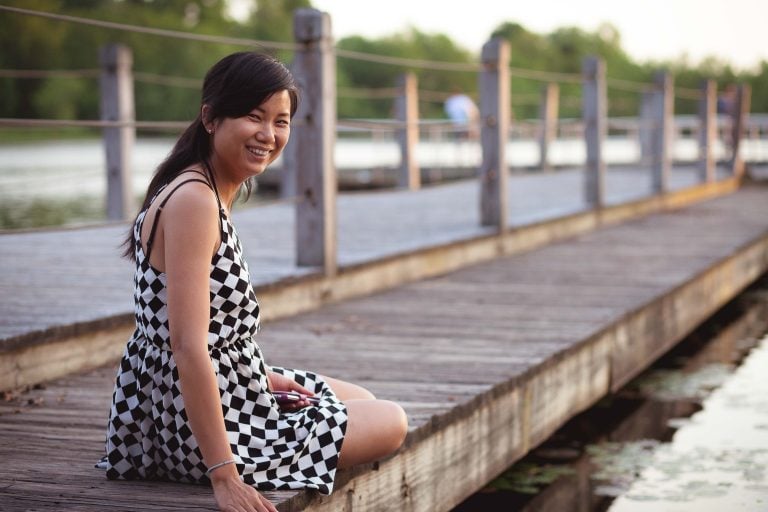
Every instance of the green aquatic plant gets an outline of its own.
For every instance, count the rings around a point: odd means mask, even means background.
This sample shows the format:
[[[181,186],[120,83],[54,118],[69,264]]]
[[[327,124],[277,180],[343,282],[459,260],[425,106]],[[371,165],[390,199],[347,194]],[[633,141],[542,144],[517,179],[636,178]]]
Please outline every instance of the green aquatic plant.
[[[687,400],[700,401],[707,397],[712,391],[722,385],[734,370],[730,365],[719,363],[712,363],[691,372],[683,372],[679,370],[659,370],[653,371],[640,378],[633,384],[633,388],[637,389],[645,396],[661,401],[674,401]]]
[[[29,201],[21,201],[5,200],[0,203],[0,229],[6,230],[35,228],[42,227],[54,227],[85,223],[104,221],[105,217],[104,207],[101,201],[88,197],[79,197],[70,199],[36,199]]]
[[[515,492],[522,494],[537,494],[545,487],[554,482],[562,476],[574,474],[575,470],[569,466],[561,465],[540,464],[529,462],[524,462],[515,465],[507,471],[489,483],[487,487],[494,490]]]
[[[617,496],[625,492],[641,472],[652,463],[655,451],[662,442],[654,439],[642,439],[637,441],[623,442],[605,442],[587,446],[586,452],[596,468],[592,475],[592,479],[602,482],[603,485],[598,486],[595,493],[610,496]]]

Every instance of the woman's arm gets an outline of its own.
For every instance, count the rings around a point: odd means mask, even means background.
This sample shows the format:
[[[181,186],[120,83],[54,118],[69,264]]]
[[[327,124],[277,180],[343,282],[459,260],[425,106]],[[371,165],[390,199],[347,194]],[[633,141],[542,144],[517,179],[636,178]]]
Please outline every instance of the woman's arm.
[[[215,374],[208,350],[208,333],[210,317],[210,290],[209,285],[211,260],[220,242],[219,236],[218,205],[210,189],[203,184],[189,183],[177,191],[165,206],[161,219],[168,293],[167,298],[171,347],[179,376],[179,383],[191,429],[201,451],[205,464],[209,467],[233,458],[224,422],[220,396]],[[216,469],[210,473],[216,499],[221,510],[246,510],[271,511],[275,508],[251,487],[241,481],[235,464],[227,464]]]

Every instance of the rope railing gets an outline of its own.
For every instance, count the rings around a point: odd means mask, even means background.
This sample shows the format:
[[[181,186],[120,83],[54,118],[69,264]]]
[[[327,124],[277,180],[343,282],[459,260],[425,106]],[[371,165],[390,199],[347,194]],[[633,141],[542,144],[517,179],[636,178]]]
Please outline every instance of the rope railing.
[[[391,99],[400,95],[401,91],[396,88],[337,88],[337,97],[344,98],[359,98],[364,99],[368,98],[373,99]]]
[[[674,89],[674,96],[681,99],[692,100],[698,100],[702,99],[704,95],[703,91],[696,89],[680,87],[676,86]]]
[[[91,79],[98,78],[102,71],[98,69],[47,70],[33,69],[0,69],[0,78],[31,79],[64,78],[71,78],[75,79],[86,78]],[[134,72],[133,76],[136,81],[141,82],[178,87],[193,88],[199,88],[201,84],[201,79],[183,77],[179,77],[142,72]]]
[[[153,28],[68,15],[0,5],[0,11],[4,11],[62,21],[109,29],[196,41],[294,51],[301,47],[298,43],[292,43],[200,34],[176,30]],[[382,64],[443,71],[478,72],[484,68],[480,63],[463,63],[388,56],[344,49],[335,47],[336,57]],[[555,72],[509,67],[510,76],[519,78],[558,83],[581,83],[583,79],[580,74]],[[179,77],[164,78],[148,73],[136,73],[137,79],[144,82],[185,87],[197,87],[200,81]],[[606,81],[608,87],[631,92],[644,92],[652,88],[652,84],[609,78]],[[6,74],[0,76],[10,76],[34,78],[43,77],[42,73],[36,76],[35,71],[17,70],[6,70]],[[435,96],[425,95],[425,101],[445,99],[442,92]],[[697,92],[683,92],[680,97],[692,98]],[[370,97],[384,97],[388,93],[380,92]],[[342,97],[362,97],[354,93]],[[60,76],[71,76],[63,72]],[[95,70],[83,70],[90,73]]]
[[[342,131],[368,131],[391,132],[408,127],[408,123],[399,120],[391,119],[371,119],[349,118],[338,120],[337,127],[345,129]],[[420,128],[443,128],[455,130],[455,123],[446,119],[421,119],[415,124]]]
[[[174,131],[186,128],[191,121],[121,121],[87,120],[37,119],[14,118],[0,118],[0,127],[59,128],[71,127],[76,128],[133,128],[145,130],[161,130]],[[406,127],[406,122],[390,119],[367,119],[350,118],[339,119],[337,125],[341,131],[371,131],[390,132]],[[608,127],[612,129],[631,129],[645,126],[652,127],[658,124],[655,120],[623,116],[607,118]],[[419,127],[452,127],[455,123],[446,119],[422,119],[417,123]],[[676,124],[682,127],[693,127],[699,122],[695,115],[679,115],[675,117]],[[755,126],[762,131],[768,130],[768,120],[758,116],[752,116],[750,124]],[[558,123],[564,125],[577,125],[584,122],[578,118],[559,118]],[[515,124],[535,125],[542,121],[536,119],[520,119]],[[719,116],[717,124],[727,124],[731,122],[726,116]],[[299,122],[294,121],[293,126],[298,126]]]
[[[218,43],[269,49],[294,51],[300,47],[298,43],[259,40],[253,39],[201,34],[176,30],[154,28],[23,8],[0,5],[0,11],[32,16],[108,29],[180,39],[213,43]],[[389,56],[349,50],[336,47],[335,52],[337,57],[376,63],[442,71],[477,72],[482,70],[482,64],[440,61]],[[91,69],[79,70],[0,70],[0,77],[20,78],[24,79],[58,77],[67,78],[98,77],[99,70]],[[581,74],[554,72],[509,67],[510,76],[546,82],[566,83],[582,83]],[[154,84],[192,88],[199,88],[200,80],[181,77],[167,77],[150,73],[134,73],[137,81]],[[653,84],[613,78],[606,78],[607,87],[628,92],[642,93],[653,89]],[[365,93],[341,90],[339,96],[351,98],[380,98],[393,97],[397,94],[391,89],[373,90],[366,97]],[[701,98],[701,90],[679,88],[675,88],[675,96],[682,99],[696,100]],[[448,97],[449,93],[423,91],[423,101],[441,101]]]
[[[260,47],[267,49],[296,51],[301,45],[293,43],[260,40],[200,34],[176,30],[153,28],[81,17],[0,5],[0,11],[40,17],[53,20],[81,24],[101,28],[180,39],[204,42],[226,44],[239,46]]]
[[[101,71],[98,69],[82,69],[60,70],[19,69],[0,69],[0,77],[6,78],[27,79],[56,78],[97,78]]]
[[[175,131],[185,129],[191,121],[121,121],[87,120],[37,119],[12,118],[0,118],[0,127],[54,128],[134,128],[144,130],[152,130]],[[393,132],[406,126],[406,122],[390,119],[340,119],[337,123],[340,132]],[[417,123],[419,127],[427,128],[442,127],[453,129],[454,125],[451,121],[442,119],[431,119],[429,120],[421,120]],[[292,126],[298,126],[302,123],[293,121]]]
[[[641,93],[653,90],[653,84],[645,82],[641,82],[612,78],[606,78],[606,87],[617,90],[620,90],[626,92],[632,92]]]
[[[437,70],[443,71],[476,72],[480,71],[483,67],[479,64],[465,63],[460,63],[419,59],[413,59],[381,55],[343,49],[336,47],[335,52],[337,57],[382,64],[395,65],[407,67]]]
[[[440,91],[426,90],[419,89],[418,93],[418,97],[420,101],[431,102],[442,102],[449,98],[453,93],[449,92]]]
[[[580,74],[573,74],[557,72],[551,72],[518,68],[513,67],[509,67],[509,72],[512,77],[524,78],[546,82],[569,83],[582,83],[582,78]]]
[[[306,44],[271,42],[151,28],[2,6],[0,12],[12,12],[103,28],[197,41],[296,51],[292,70],[298,82],[319,90],[316,100],[305,102],[296,122],[295,143],[288,147],[279,190],[296,203],[320,196],[333,205],[338,183],[333,181],[340,164],[333,158],[340,147],[333,144],[344,137],[356,165],[363,165],[358,141],[364,139],[363,152],[385,157],[387,162],[394,161],[398,187],[415,190],[421,186],[420,154],[426,148],[440,154],[436,166],[474,167],[481,189],[482,225],[507,229],[506,197],[507,153],[507,141],[526,151],[538,146],[540,159],[532,164],[545,171],[563,163],[558,153],[562,147],[586,149],[586,158],[577,156],[584,165],[586,202],[597,208],[605,203],[602,182],[608,168],[604,160],[608,143],[620,143],[635,166],[635,146],[639,146],[639,160],[650,162],[654,194],[664,194],[671,167],[674,124],[668,100],[673,88],[668,75],[658,85],[605,78],[605,62],[595,55],[583,60],[583,73],[561,73],[510,67],[507,51],[484,51],[484,62],[452,62],[382,55],[353,51],[325,44],[331,37],[327,16],[317,11],[302,11],[301,18],[312,22],[297,25],[297,38]],[[128,157],[139,139],[134,130],[183,130],[191,121],[136,121],[130,80],[166,86],[198,88],[201,80],[132,70],[130,48],[113,43],[101,53],[103,70],[92,70],[93,76],[101,72],[102,115],[105,120],[0,119],[0,126],[104,129],[103,140],[107,158],[107,217],[114,219],[125,218],[131,192]],[[418,77],[411,73],[400,78],[398,87],[362,88],[336,88],[335,65],[342,58],[387,65],[418,69],[479,74],[483,94],[479,103],[483,119],[464,125],[445,120],[420,120],[416,101],[445,101],[451,94],[446,91],[418,91]],[[338,262],[328,249],[336,220],[326,208],[296,210],[297,264],[323,268],[327,275],[337,272]],[[605,86],[632,92],[654,91],[659,94],[643,104],[640,116],[652,117],[657,129],[650,132],[638,129],[643,122],[605,118],[613,106],[631,99],[621,93],[606,98]],[[399,99],[388,115],[395,119],[337,119],[337,98]],[[559,99],[560,89],[572,96],[578,87],[549,87],[535,95],[535,84],[520,84],[520,79],[581,85],[583,118],[570,123],[558,120],[560,107],[576,98]],[[510,120],[534,109],[508,108],[513,106],[540,103],[539,120]],[[506,43],[493,39],[485,48],[504,50]],[[713,181],[713,159],[707,156],[707,181]],[[705,130],[709,149],[718,134],[713,130]],[[303,235],[317,230],[317,226],[324,226],[322,239]],[[469,152],[470,160],[464,160],[448,148]],[[43,77],[46,72],[30,70],[26,77]],[[59,72],[59,76],[75,76],[77,70]],[[621,130],[628,133],[618,141],[612,136]],[[652,161],[647,157],[649,147],[655,151]],[[742,139],[735,129],[734,146]],[[558,142],[558,132],[569,136]],[[633,100],[622,113],[637,105]],[[744,122],[742,116],[736,125],[740,130]],[[23,77],[22,70],[7,70]],[[704,119],[710,128],[712,116]],[[315,65],[318,54],[323,65]],[[691,90],[679,92],[692,97]]]
[[[170,130],[176,130],[183,129],[189,126],[190,121],[185,122],[181,121],[117,121],[95,120],[76,120],[42,119],[4,118],[0,118],[0,127],[18,127],[41,128],[47,127],[58,128],[66,127],[89,128],[125,128]]]
[[[157,85],[176,87],[199,89],[202,83],[202,79],[179,77],[142,72],[134,72],[133,76],[136,81]]]

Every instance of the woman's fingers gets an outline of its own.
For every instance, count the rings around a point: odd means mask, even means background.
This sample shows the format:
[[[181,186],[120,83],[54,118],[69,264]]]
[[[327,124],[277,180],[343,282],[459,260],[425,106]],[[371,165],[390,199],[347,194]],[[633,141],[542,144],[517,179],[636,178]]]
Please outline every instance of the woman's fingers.
[[[264,497],[260,495],[262,505],[264,506],[264,511],[267,512],[277,512],[277,510],[275,506],[268,500]]]
[[[254,488],[239,480],[232,482],[224,482],[214,487],[214,495],[219,506],[219,510],[223,512],[278,512],[272,503]]]
[[[277,512],[277,510],[271,502],[265,497],[261,494],[257,492],[257,500],[256,500],[258,504],[256,508],[257,512]]]

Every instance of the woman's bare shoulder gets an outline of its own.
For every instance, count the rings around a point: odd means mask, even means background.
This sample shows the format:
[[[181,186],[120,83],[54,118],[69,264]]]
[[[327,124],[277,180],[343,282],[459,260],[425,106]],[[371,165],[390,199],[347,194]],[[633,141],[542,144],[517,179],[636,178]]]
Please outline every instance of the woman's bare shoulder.
[[[203,175],[197,172],[184,172],[170,182],[163,194],[166,203],[164,209],[196,216],[195,213],[209,214],[218,212],[218,203],[215,193]]]

